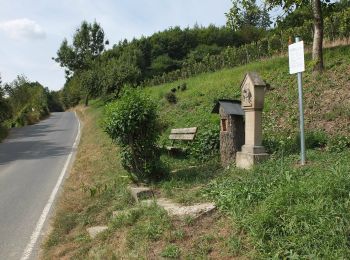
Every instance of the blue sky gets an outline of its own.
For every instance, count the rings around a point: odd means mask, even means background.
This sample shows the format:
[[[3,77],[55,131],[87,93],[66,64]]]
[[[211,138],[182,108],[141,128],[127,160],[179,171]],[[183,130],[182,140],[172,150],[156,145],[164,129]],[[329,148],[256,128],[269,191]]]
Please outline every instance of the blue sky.
[[[103,27],[106,37],[112,45],[122,39],[128,39],[137,38],[143,35],[148,36],[155,32],[177,25],[183,27],[192,26],[196,23],[206,26],[211,23],[220,26],[225,24],[225,17],[224,13],[228,11],[231,5],[231,0],[99,0],[20,0],[0,0],[0,71],[3,82],[11,82],[18,74],[23,74],[33,81],[37,81],[54,91],[61,88],[65,81],[63,68],[50,59],[55,55],[62,41],[65,37],[70,41],[76,29],[84,19],[92,23],[95,19]]]

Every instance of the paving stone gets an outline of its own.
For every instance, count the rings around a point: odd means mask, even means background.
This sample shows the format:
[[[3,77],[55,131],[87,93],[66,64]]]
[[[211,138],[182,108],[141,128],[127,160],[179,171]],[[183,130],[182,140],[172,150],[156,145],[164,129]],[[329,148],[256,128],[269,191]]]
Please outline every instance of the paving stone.
[[[153,205],[151,204],[155,202],[158,206],[159,206],[165,209],[170,216],[176,216],[174,217],[184,218],[188,216],[195,218],[199,218],[201,216],[209,213],[216,209],[216,207],[214,203],[205,203],[197,204],[190,206],[184,206],[180,204],[172,202],[171,200],[163,198],[160,198],[156,200],[145,200],[141,203],[147,206]]]
[[[87,231],[92,239],[94,238],[100,233],[108,229],[108,227],[106,226],[97,226],[93,227],[87,228]]]
[[[136,202],[140,202],[142,200],[148,199],[154,197],[154,194],[152,190],[148,187],[143,187],[129,186],[129,190],[132,196],[135,200]]]
[[[204,214],[206,214],[212,211],[216,208],[214,204],[215,203],[207,203],[197,204],[190,206],[183,206],[177,203],[175,203],[167,199],[165,199],[161,198],[157,200],[157,204],[162,207],[167,211],[169,215],[174,216],[176,216],[182,218],[188,216],[194,217],[195,218],[199,217]]]

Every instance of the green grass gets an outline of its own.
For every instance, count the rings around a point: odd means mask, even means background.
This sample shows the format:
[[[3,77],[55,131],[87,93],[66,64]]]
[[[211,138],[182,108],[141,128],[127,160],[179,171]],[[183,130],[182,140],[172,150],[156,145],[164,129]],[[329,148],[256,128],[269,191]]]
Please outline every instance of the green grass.
[[[350,151],[345,151],[341,153],[336,153],[317,151],[308,151],[308,165],[304,167],[298,166],[298,156],[292,155],[285,158],[273,159],[255,168],[252,172],[244,173],[236,169],[226,173],[227,175],[212,181],[207,188],[207,194],[209,198],[214,198],[218,206],[233,217],[242,229],[246,230],[253,239],[255,245],[263,258],[287,258],[308,259],[312,258],[333,259],[343,259],[350,255],[349,241],[350,219]]]

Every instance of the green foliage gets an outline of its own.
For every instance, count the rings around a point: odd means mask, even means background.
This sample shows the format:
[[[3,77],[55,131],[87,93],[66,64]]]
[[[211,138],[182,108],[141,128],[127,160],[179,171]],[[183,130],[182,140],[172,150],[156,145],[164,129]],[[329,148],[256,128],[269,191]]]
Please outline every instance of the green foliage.
[[[180,89],[181,91],[185,91],[187,89],[187,85],[188,84],[184,83],[180,85]]]
[[[127,170],[133,179],[139,181],[148,181],[160,178],[165,173],[161,173],[159,157],[160,155],[156,143],[159,137],[160,131],[156,106],[148,97],[135,90],[126,93],[120,100],[107,105],[106,109],[105,124],[105,130],[109,135],[122,149],[121,154],[123,167]]]
[[[336,135],[328,140],[327,147],[327,149],[333,152],[341,152],[345,150],[350,148],[350,137],[348,136]]]
[[[171,245],[167,245],[164,249],[161,254],[162,257],[171,258],[179,258],[180,256],[180,251],[179,247],[173,244],[169,244]]]
[[[237,1],[232,1],[232,6],[228,13],[225,13],[227,20],[226,24],[230,28],[234,30],[234,31],[243,30],[248,27],[251,27],[267,29],[271,24],[270,16],[266,7],[267,6],[259,7],[255,0],[250,1],[244,0]]]
[[[249,63],[269,56],[280,52],[282,48],[280,41],[276,42],[276,38],[264,38],[254,43],[243,45],[239,47],[226,47],[219,55],[206,55],[202,61],[197,62],[192,59],[187,60],[182,66],[181,68],[159,76],[155,76],[151,79],[144,81],[143,85],[157,85],[181,79],[185,79],[198,74],[216,71],[225,68],[230,68]]]
[[[85,21],[84,20],[79,28],[78,28],[73,36],[72,45],[69,45],[67,39],[64,39],[57,53],[57,57],[53,59],[66,69],[67,84],[71,77],[78,77],[79,80],[75,83],[79,83],[75,92],[82,90],[84,90],[85,103],[87,106],[88,102],[89,96],[97,96],[98,82],[97,71],[98,65],[96,63],[105,46],[104,37],[104,32],[100,25],[95,21],[94,23],[90,24]],[[69,102],[63,101],[68,105]],[[71,89],[74,85],[70,85]]]
[[[21,126],[38,122],[42,118],[49,114],[48,101],[48,89],[45,89],[40,83],[36,82],[30,82],[23,76],[18,76],[14,81],[10,83],[5,85],[5,90],[8,96],[7,101],[11,108],[12,112],[12,116],[10,120],[12,126]]]
[[[104,69],[100,72],[101,78],[99,85],[102,96],[113,96],[113,98],[118,98],[120,93],[125,85],[130,85],[134,86],[138,84],[140,80],[141,74],[140,66],[142,68],[143,59],[141,51],[135,48],[129,47],[125,48],[120,56],[114,57],[112,58],[107,55],[101,57],[101,64],[98,65]]]
[[[214,155],[218,153],[220,144],[220,132],[219,128],[216,126],[210,128],[208,127],[204,130],[198,132],[194,141],[191,145],[190,150],[191,155],[198,159],[202,161],[206,161],[207,160]]]
[[[0,127],[4,121],[10,118],[11,118],[12,114],[12,110],[8,100],[4,96],[4,91],[1,87],[1,84],[0,87]]]
[[[300,135],[291,133],[290,134],[286,133],[276,133],[273,135],[271,134],[264,138],[263,143],[269,154],[273,154],[273,153],[286,155],[296,153],[300,150]],[[305,145],[307,149],[324,148],[327,146],[329,136],[323,131],[318,130],[314,131],[307,130],[305,133]]]
[[[95,21],[94,23],[90,24],[85,21],[83,21],[73,36],[73,41],[72,45],[69,45],[67,39],[64,39],[57,53],[57,58],[53,59],[61,65],[61,66],[66,68],[67,76],[78,71],[83,70],[90,67],[91,62],[97,58],[101,54],[104,49],[104,32],[100,25]]]
[[[60,92],[58,91],[48,91],[47,89],[47,96],[48,108],[50,112],[60,112],[64,111],[63,106],[60,99]]]
[[[73,77],[69,79],[68,79],[60,93],[60,100],[62,103],[65,109],[78,105],[79,103],[82,99],[84,95],[85,92],[81,85],[78,77]]]
[[[175,93],[173,92],[168,92],[165,94],[165,98],[169,103],[174,104],[178,103],[177,102],[177,98]]]

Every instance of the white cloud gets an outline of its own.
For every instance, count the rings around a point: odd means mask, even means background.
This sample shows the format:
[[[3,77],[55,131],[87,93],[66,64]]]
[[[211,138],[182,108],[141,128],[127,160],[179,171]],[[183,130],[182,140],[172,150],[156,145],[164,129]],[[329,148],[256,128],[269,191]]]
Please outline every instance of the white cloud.
[[[46,37],[46,33],[40,25],[34,21],[26,18],[21,18],[23,19],[16,19],[4,22],[0,22],[0,30],[6,33],[10,37],[13,39],[42,39]]]

